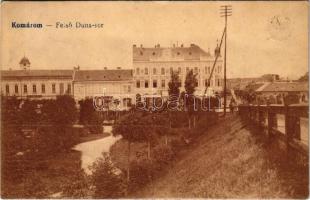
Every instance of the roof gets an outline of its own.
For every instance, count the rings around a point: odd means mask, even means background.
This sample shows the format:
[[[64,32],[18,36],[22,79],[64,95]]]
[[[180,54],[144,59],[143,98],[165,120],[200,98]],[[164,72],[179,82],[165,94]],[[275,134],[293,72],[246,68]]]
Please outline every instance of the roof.
[[[77,70],[75,73],[74,77],[74,81],[119,81],[132,80],[133,77],[132,70],[116,69],[118,70]]]
[[[308,91],[309,89],[309,87],[308,82],[272,82],[270,83],[265,85],[257,89],[256,92],[291,92]]]
[[[23,57],[19,63],[20,64],[30,64],[30,62],[28,58],[27,57]]]
[[[73,70],[2,70],[1,73],[1,78],[4,79],[15,79],[19,78],[19,79],[23,78],[27,79],[25,78],[72,78]]]
[[[156,47],[149,48],[139,47],[133,46],[133,61],[148,61],[153,60],[158,61],[167,60],[171,61],[172,60],[201,60],[202,57],[206,58],[211,56],[210,52],[206,52],[197,45],[193,44],[192,44],[188,47],[161,47],[158,45],[154,46]]]

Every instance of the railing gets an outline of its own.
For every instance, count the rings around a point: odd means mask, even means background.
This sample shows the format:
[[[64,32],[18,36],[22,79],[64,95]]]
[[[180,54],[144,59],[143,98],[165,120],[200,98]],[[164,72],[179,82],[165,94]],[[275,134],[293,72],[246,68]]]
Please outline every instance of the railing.
[[[308,156],[308,132],[309,108],[308,104],[294,104],[290,105],[239,105],[239,113],[243,119],[252,122],[257,125],[261,132],[266,132],[270,138],[276,138],[284,141],[288,150],[292,148],[305,155]],[[283,124],[283,127],[279,127],[279,123]],[[301,121],[303,122],[301,126]]]

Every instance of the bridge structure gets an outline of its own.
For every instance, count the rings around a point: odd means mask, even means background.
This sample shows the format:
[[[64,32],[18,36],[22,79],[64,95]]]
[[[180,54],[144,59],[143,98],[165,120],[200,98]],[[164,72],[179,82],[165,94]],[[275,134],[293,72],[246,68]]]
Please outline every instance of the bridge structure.
[[[258,128],[261,133],[265,133],[270,139],[270,140],[275,139],[281,141],[285,146],[288,152],[293,151],[297,151],[308,159],[309,141],[309,104],[292,104],[290,105],[239,105],[238,107],[240,116],[243,120],[253,124]]]

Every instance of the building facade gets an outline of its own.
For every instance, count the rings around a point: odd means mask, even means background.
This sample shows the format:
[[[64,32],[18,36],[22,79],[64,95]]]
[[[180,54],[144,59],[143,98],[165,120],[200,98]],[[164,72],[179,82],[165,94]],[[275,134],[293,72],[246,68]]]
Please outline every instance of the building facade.
[[[1,91],[2,95],[7,96],[15,96],[19,98],[29,98],[34,99],[38,98],[42,99],[49,98],[56,98],[57,95],[61,95],[66,94],[72,95],[72,80],[73,70],[30,70],[30,62],[25,56],[20,62],[21,70],[5,70],[1,71]]]
[[[184,91],[184,84],[187,73],[191,70],[197,75],[198,82],[195,95],[203,95],[208,83],[207,81],[210,75],[212,69],[216,54],[219,54],[219,57],[216,64],[208,90],[212,93],[223,91],[223,71],[222,60],[220,53],[219,47],[216,48],[213,55],[209,52],[206,52],[198,46],[192,43],[189,47],[182,46],[164,47],[160,47],[160,45],[156,45],[152,48],[147,48],[142,46],[138,47],[133,44],[133,74],[135,85],[135,93],[146,96],[150,95],[159,96],[168,96],[168,84],[170,80],[171,74],[174,71],[179,73],[179,77],[181,81],[181,91]]]
[[[118,102],[117,108],[123,110],[128,109],[133,102],[135,96],[134,94],[132,70],[128,70],[120,69],[110,70],[107,69],[103,70],[75,70],[73,79],[74,91],[74,97],[76,101],[78,101],[87,98],[100,97],[104,97],[108,103],[110,108],[114,106],[115,102]]]

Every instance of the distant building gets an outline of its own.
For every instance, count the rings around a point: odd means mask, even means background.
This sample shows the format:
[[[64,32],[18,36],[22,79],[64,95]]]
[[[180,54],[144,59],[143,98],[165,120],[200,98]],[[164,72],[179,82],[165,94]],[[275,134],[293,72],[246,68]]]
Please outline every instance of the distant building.
[[[227,80],[227,87],[230,91],[230,89],[239,90],[244,90],[247,86],[251,84],[254,85],[262,85],[267,82],[275,82],[280,80],[280,79],[279,75],[275,74],[265,74],[260,77],[240,78],[231,78]]]
[[[270,83],[266,83],[260,87],[255,91],[258,95],[258,96],[263,97],[269,99],[273,99],[277,101],[275,102],[279,102],[284,103],[285,98],[289,97],[290,99],[291,97],[291,103],[297,103],[308,102],[309,91],[309,87],[308,82],[268,82]]]
[[[213,64],[215,59],[215,55],[220,53],[219,47],[216,48],[213,56],[209,51],[207,52],[200,48],[198,45],[192,44],[188,47],[182,46],[162,47],[159,44],[154,47],[146,47],[133,45],[133,73],[135,88],[135,93],[144,96],[168,96],[168,83],[169,83],[172,71],[179,72],[181,83],[181,91],[184,91],[184,85],[186,74],[191,70],[197,74],[198,83],[195,94],[198,95],[203,95],[207,84],[207,80],[211,72]],[[223,75],[222,58],[219,57],[214,70],[209,89],[213,92],[220,92],[223,88]]]
[[[111,70],[105,69],[107,70],[75,70],[73,79],[74,91],[74,98],[78,101],[87,98],[92,98],[96,96],[104,96],[112,104],[115,100],[119,101],[120,105],[119,109],[127,109],[132,104],[135,97],[133,92],[134,88],[133,81],[132,70],[128,70],[120,69]]]
[[[72,95],[72,78],[73,70],[30,70],[30,61],[25,57],[21,59],[20,63],[21,70],[1,70],[1,91],[2,95],[7,96],[15,96],[19,98],[37,98],[41,99],[52,98],[56,98],[57,95],[61,95],[66,94]]]

